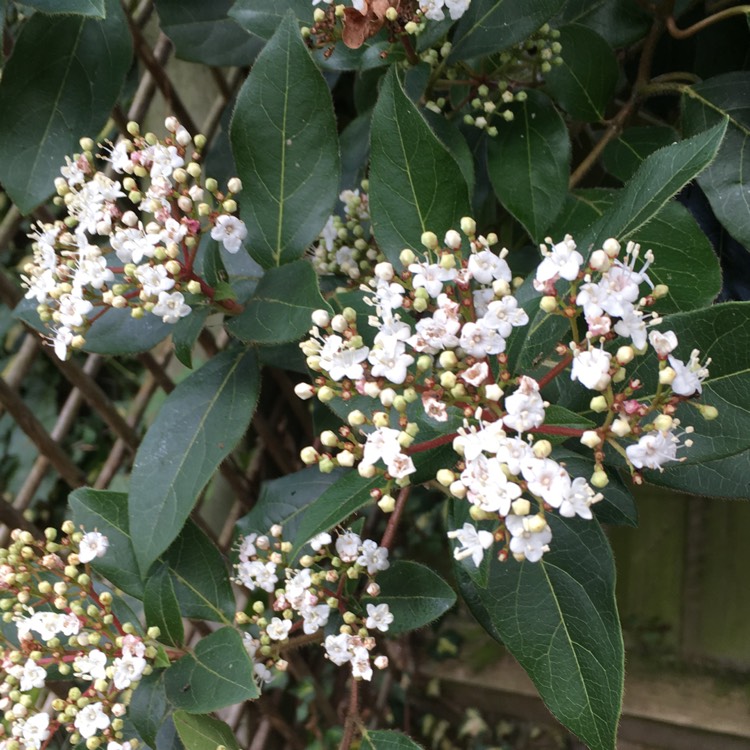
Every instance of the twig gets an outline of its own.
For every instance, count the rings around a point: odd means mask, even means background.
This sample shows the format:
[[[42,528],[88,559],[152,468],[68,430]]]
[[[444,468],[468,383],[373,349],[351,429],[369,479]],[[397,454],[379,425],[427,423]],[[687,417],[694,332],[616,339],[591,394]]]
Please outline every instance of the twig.
[[[391,514],[381,541],[381,546],[389,549],[392,545],[407,501],[411,490],[411,485],[401,489],[398,496],[394,510]]]
[[[351,681],[349,705],[345,722],[343,735],[339,746],[339,750],[348,750],[351,748],[359,718],[359,681],[352,679]]]
[[[686,29],[681,29],[677,27],[675,19],[672,15],[666,18],[666,27],[671,36],[677,39],[685,39],[694,35],[709,26],[736,15],[750,15],[750,5],[742,5],[729,8],[703,19],[696,23]]]

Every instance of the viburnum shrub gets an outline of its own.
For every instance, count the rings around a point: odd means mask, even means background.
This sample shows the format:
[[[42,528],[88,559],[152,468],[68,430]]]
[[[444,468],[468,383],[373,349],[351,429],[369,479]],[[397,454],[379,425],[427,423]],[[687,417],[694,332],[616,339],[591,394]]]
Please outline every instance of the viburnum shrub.
[[[615,599],[615,563],[602,524],[637,524],[631,485],[647,482],[705,495],[745,497],[744,466],[750,444],[750,327],[739,273],[725,280],[705,228],[711,220],[739,244],[750,245],[746,205],[747,74],[724,63],[714,25],[720,20],[746,35],[745,8],[675,18],[674,3],[597,6],[573,0],[352,0],[243,0],[205,5],[156,0],[160,22],[182,58],[213,67],[250,68],[223,129],[210,137],[195,132],[188,113],[148,127],[125,120],[133,87],[123,86],[132,60],[128,9],[115,0],[68,0],[61,15],[12,4],[5,33],[15,40],[0,83],[0,181],[27,223],[18,277],[24,298],[15,314],[40,331],[61,361],[88,352],[121,355],[145,352],[171,335],[177,359],[189,370],[198,337],[214,339],[205,362],[178,381],[143,437],[123,491],[74,490],[62,535],[15,530],[0,557],[0,609],[4,612],[0,750],[41,750],[63,742],[108,750],[257,746],[240,725],[236,738],[224,709],[250,700],[270,701],[264,730],[309,747],[418,748],[405,733],[407,692],[408,662],[391,639],[434,623],[461,599],[490,636],[500,641],[528,672],[554,716],[593,750],[614,749],[625,675],[623,644]],[[190,516],[223,461],[250,462],[240,447],[258,405],[263,367],[269,362],[294,374],[297,412],[310,413],[314,437],[288,436],[300,452],[295,470],[267,481],[239,522],[229,560]],[[665,69],[660,47],[671,35],[674,46],[696,36],[695,70]]]

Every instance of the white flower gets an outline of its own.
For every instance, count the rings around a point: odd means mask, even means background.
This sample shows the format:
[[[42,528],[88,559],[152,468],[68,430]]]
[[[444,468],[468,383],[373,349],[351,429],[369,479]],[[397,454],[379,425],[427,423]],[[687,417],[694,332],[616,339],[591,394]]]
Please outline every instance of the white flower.
[[[629,460],[637,469],[645,468],[662,470],[663,463],[677,460],[676,455],[678,440],[671,431],[657,431],[647,433],[641,437],[637,443],[626,447],[626,453]]]
[[[271,562],[252,561],[238,564],[238,577],[240,582],[251,591],[258,587],[270,593],[274,591],[275,585],[278,580],[276,573],[276,566]]]
[[[114,668],[113,682],[115,687],[119,690],[127,689],[134,682],[139,681],[147,664],[146,659],[128,654],[123,653],[123,656],[114,660],[113,664]]]
[[[272,640],[281,641],[287,640],[293,621],[274,617],[268,625],[266,629],[267,634]]]
[[[163,290],[159,295],[157,304],[152,309],[152,313],[161,317],[164,323],[174,324],[181,318],[187,316],[191,311],[190,305],[185,304],[184,296],[179,292],[169,293]]]
[[[576,380],[589,389],[601,391],[605,390],[612,380],[609,372],[611,361],[611,355],[602,349],[595,347],[587,350],[576,350],[574,356],[571,372],[571,380]]]
[[[330,613],[330,609],[329,605],[323,604],[319,604],[302,610],[303,622],[303,632],[306,634],[311,634],[316,632],[327,624]]]
[[[49,738],[49,714],[42,712],[32,715],[21,724],[20,731],[20,736],[27,750],[31,748],[35,750],[39,750],[44,742]],[[14,735],[16,733],[14,727]]]
[[[443,283],[455,279],[457,273],[455,269],[445,269],[438,264],[415,263],[408,266],[409,270],[413,273],[412,282],[414,289],[421,287],[425,288],[429,296],[436,299],[442,291]]]
[[[323,546],[327,545],[331,543],[332,539],[329,533],[325,532],[321,532],[310,539],[308,543],[312,548],[315,552],[319,552]]]
[[[96,702],[86,706],[80,710],[76,716],[74,723],[76,729],[83,738],[87,739],[95,735],[97,731],[107,729],[110,725],[110,718],[104,713],[102,702]]]
[[[338,537],[335,544],[336,551],[339,558],[345,562],[355,562],[359,556],[362,543],[361,538],[356,534],[352,532],[346,532]]]
[[[544,421],[545,416],[544,403],[539,393],[539,387],[537,382],[528,376],[521,376],[517,390],[505,399],[504,405],[508,413],[503,418],[503,424],[520,433],[541,425]]]
[[[174,279],[169,276],[166,267],[163,265],[152,266],[147,264],[136,267],[135,274],[136,278],[140,281],[143,288],[143,292],[150,297],[156,297],[162,292],[166,292],[173,288],[175,284]]]
[[[97,531],[87,532],[82,538],[79,547],[79,559],[81,563],[88,563],[94,559],[105,555],[109,545],[109,541],[107,537]]]
[[[82,678],[88,680],[106,679],[106,674],[107,658],[105,653],[98,649],[93,649],[92,651],[78,655],[73,662],[73,670]]]
[[[485,550],[491,546],[494,540],[492,533],[482,530],[478,530],[469,523],[464,523],[463,528],[447,532],[447,536],[452,539],[457,539],[459,544],[454,550],[454,559],[461,560],[467,557],[471,557],[474,565],[478,567],[481,563]]]
[[[506,527],[512,535],[509,547],[512,553],[519,559],[525,559],[531,562],[538,562],[545,552],[549,550],[549,543],[552,537],[551,530],[545,520],[540,516],[519,516],[511,514],[505,518]]]
[[[376,628],[382,632],[386,632],[393,621],[395,616],[390,612],[388,604],[384,603],[377,605],[369,603],[366,605],[367,617],[365,624],[366,628],[371,629]]]
[[[361,554],[357,559],[357,564],[367,569],[368,575],[374,575],[376,572],[385,570],[389,568],[388,555],[388,549],[377,545],[373,540],[365,540],[361,546]]]
[[[387,464],[387,470],[389,475],[396,479],[402,479],[406,476],[416,471],[416,468],[411,457],[403,453],[396,453]]]
[[[652,330],[648,336],[649,341],[660,359],[664,359],[676,348],[678,343],[676,335],[672,330],[663,332]]]
[[[686,364],[670,355],[668,358],[670,365],[676,374],[674,379],[671,384],[672,391],[678,395],[687,396],[702,392],[702,381],[709,376],[709,372],[706,366],[710,363],[710,359],[702,366],[699,360],[699,354],[698,350],[693,350],[687,364]]]
[[[482,250],[483,251],[471,255],[468,260],[468,269],[471,275],[478,283],[486,285],[491,284],[493,280],[501,279],[510,283],[512,276],[510,269],[506,261],[493,253],[491,250]]]
[[[352,676],[355,678],[360,678],[367,681],[371,680],[373,672],[370,664],[369,653],[366,648],[362,646],[358,646],[354,650],[351,661],[352,665]]]
[[[20,676],[20,683],[19,687],[22,692],[26,692],[34,688],[40,688],[44,687],[45,681],[47,674],[44,668],[31,659],[28,658],[22,669]]]
[[[324,647],[327,658],[335,664],[340,666],[351,660],[352,656],[349,646],[350,636],[344,633],[337,635],[330,635],[325,638]]]
[[[546,253],[536,272],[536,279],[539,283],[552,280],[559,276],[569,281],[573,281],[577,276],[584,259],[576,249],[576,245],[571,236],[567,234],[562,242],[553,245],[551,250]],[[547,251],[546,246],[541,245],[543,252]]]
[[[593,517],[590,506],[594,503],[602,499],[602,495],[593,491],[584,478],[578,477],[573,480],[567,493],[564,497],[559,507],[558,511],[562,517],[573,517],[575,514],[590,521]]]
[[[237,253],[247,235],[247,229],[243,221],[232,215],[222,214],[217,217],[216,222],[211,231],[211,238],[221,242],[226,250],[231,253]]]
[[[393,384],[402,384],[406,378],[408,366],[414,362],[414,357],[406,353],[404,343],[394,338],[388,338],[380,342],[370,353],[368,359],[372,366],[371,373],[373,378],[383,377]]]

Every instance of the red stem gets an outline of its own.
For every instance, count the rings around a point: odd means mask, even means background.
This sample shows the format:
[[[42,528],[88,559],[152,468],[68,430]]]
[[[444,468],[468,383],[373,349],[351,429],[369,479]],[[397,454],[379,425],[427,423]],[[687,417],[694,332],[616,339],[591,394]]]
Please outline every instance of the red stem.
[[[539,387],[542,388],[546,385],[564,370],[569,365],[573,358],[573,354],[568,354],[556,365],[545,374],[538,382]]]
[[[382,538],[380,546],[389,549],[391,547],[407,501],[411,490],[411,485],[401,489],[398,496],[395,507],[389,519],[386,529]]]

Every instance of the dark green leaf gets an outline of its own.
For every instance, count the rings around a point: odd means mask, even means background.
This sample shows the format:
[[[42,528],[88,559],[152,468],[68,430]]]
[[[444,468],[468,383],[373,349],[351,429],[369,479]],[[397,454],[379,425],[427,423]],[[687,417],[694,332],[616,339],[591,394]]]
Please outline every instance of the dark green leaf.
[[[611,47],[600,35],[585,26],[571,25],[560,29],[560,36],[558,40],[562,45],[562,65],[554,66],[546,76],[547,90],[573,118],[587,122],[598,122],[605,118],[606,110],[614,94],[619,75],[619,67]]]
[[[461,591],[473,613],[488,633],[503,643],[528,673],[548,707],[560,721],[590,747],[599,750],[614,750],[622,697],[624,669],[623,643],[614,595],[615,570],[611,550],[604,534],[596,521],[562,518],[554,514],[546,514],[552,533],[551,550],[537,563],[518,563],[512,557],[503,564],[491,556],[487,585],[479,584],[479,574],[470,559],[455,565]]]
[[[196,715],[187,713],[183,711],[176,711],[173,716],[174,724],[186,750],[216,750],[220,745],[229,750],[241,750],[232,730],[226,723],[207,715]]]
[[[164,721],[158,733],[154,750],[184,750],[184,747],[177,733],[172,716],[170,713]]]
[[[366,750],[422,750],[421,746],[416,743],[406,735],[396,731],[386,730],[376,730],[378,731],[363,730],[363,747]]]
[[[130,535],[126,493],[82,488],[74,491],[69,497],[69,502],[75,524],[88,530],[98,530],[109,539],[109,547],[105,556],[92,561],[92,567],[116,586],[132,596],[142,600],[144,590]]]
[[[260,40],[251,36],[235,19],[230,17],[233,0],[212,0],[208,2],[186,2],[182,0],[155,0],[162,31],[173,41],[177,58],[212,66],[244,66],[252,64],[262,45]]]
[[[568,0],[561,17],[564,22],[582,24],[594,30],[614,48],[626,46],[644,37],[650,28],[653,19],[646,9],[631,0]]]
[[[648,482],[672,488],[683,492],[706,496],[745,500],[750,499],[750,449],[725,458],[683,466],[666,467],[663,473],[649,472]]]
[[[212,310],[206,306],[198,309],[194,309],[192,313],[184,318],[180,319],[174,326],[172,331],[173,341],[176,356],[179,361],[188,368],[192,369],[192,352],[196,342]]]
[[[715,77],[684,91],[682,120],[684,132],[689,135],[721,122],[728,117],[729,127],[716,159],[698,179],[699,184],[706,194],[715,214],[733,237],[746,247],[750,249],[750,201],[748,197],[748,171],[750,164],[748,149],[750,142],[750,72],[740,71]]]
[[[495,193],[505,208],[523,224],[534,242],[543,241],[546,232],[563,206],[567,190],[570,160],[570,145],[567,128],[550,100],[541,92],[529,91],[526,101],[509,106],[515,116],[512,122],[502,124],[496,137],[489,140],[488,148],[488,169]]]
[[[566,0],[473,0],[468,10],[460,20],[455,31],[452,50],[449,60],[453,62],[504,50],[525,39],[538,29],[564,6]]]
[[[392,263],[397,264],[400,252],[406,247],[421,249],[420,237],[426,231],[432,231],[441,239],[445,232],[469,212],[469,198],[466,184],[458,164],[434,134],[412,102],[407,98],[398,80],[395,68],[391,68],[383,83],[373,115],[371,131],[370,204],[373,230],[380,248]]]
[[[604,215],[614,202],[615,190],[600,188],[577,190],[567,195],[563,208],[550,229],[551,235],[555,238],[562,237],[567,233],[571,234],[574,238],[579,237],[599,219]]]
[[[673,356],[687,362],[692,348],[700,351],[701,361],[710,356],[709,375],[703,382],[700,402],[717,407],[720,416],[714,421],[705,421],[690,403],[678,407],[677,415],[682,421],[682,427],[693,425],[696,431],[689,436],[693,441],[691,448],[681,448],[678,455],[684,463],[672,470],[677,476],[682,465],[701,464],[745,452],[750,446],[750,303],[737,302],[666,316],[658,328],[663,331],[674,330],[680,343]],[[655,355],[649,354],[632,373],[644,383],[643,394],[653,393],[656,385],[657,365]]]
[[[464,136],[459,128],[444,117],[428,110],[422,110],[423,114],[434,133],[449,152],[458,165],[471,194],[475,181],[474,157]]]
[[[552,403],[546,408],[544,425],[548,425],[564,427],[570,427],[575,429],[584,430],[591,429],[596,427],[595,423],[588,419],[557,404]],[[568,437],[557,435],[553,433],[549,434],[544,433],[544,426],[539,430],[540,437],[544,437],[554,444],[556,442],[564,442]]]
[[[159,670],[153,672],[142,679],[135,690],[128,708],[128,716],[143,740],[151,747],[156,747],[156,739],[168,708],[164,684],[163,671]]]
[[[161,558],[169,564],[175,593],[183,616],[195,619],[201,619],[229,624],[233,621],[236,605],[224,558],[217,548],[200,528],[189,519],[180,534]]]
[[[267,534],[273,524],[282,524],[285,540],[297,540],[297,531],[300,521],[310,505],[345,474],[345,470],[336,470],[329,474],[321,473],[317,466],[311,466],[301,471],[276,479],[264,482],[258,501],[250,512],[237,522],[237,532],[243,535],[257,533]]]
[[[106,19],[101,21],[81,16],[34,14],[22,28],[11,57],[4,67],[0,90],[0,179],[8,194],[22,213],[29,213],[53,192],[53,183],[67,154],[73,154],[82,135],[96,136],[108,119],[130,65],[132,54],[131,38],[119,0],[106,0]]]
[[[599,246],[609,237],[615,237],[621,241],[637,237],[639,230],[659,212],[672,196],[710,164],[717,152],[726,131],[726,120],[691,138],[658,150],[645,159],[632,178],[618,195],[617,203],[586,233],[584,241],[578,243],[583,247],[588,247],[589,243]]]
[[[718,260],[710,242],[688,210],[679,203],[671,202],[666,204],[656,216],[637,232],[633,237],[645,249],[652,249],[655,256],[654,264],[648,269],[648,274],[654,284],[666,284],[669,288],[669,294],[658,301],[654,309],[663,314],[700,308],[710,305],[721,291],[721,272]]]
[[[165,685],[170,704],[191,714],[205,714],[232,705],[257,698],[260,694],[254,678],[252,662],[244,646],[241,635],[232,627],[224,627],[201,639],[196,646],[193,654],[188,654],[165,671]]]
[[[377,582],[381,589],[377,598],[369,601],[375,604],[387,603],[394,619],[387,631],[391,634],[397,634],[420,628],[439,618],[452,607],[456,600],[456,595],[452,588],[437,574],[425,566],[412,561],[400,560],[392,563],[388,569],[377,574]]]
[[[236,0],[229,12],[229,16],[233,18],[244,28],[252,34],[267,40],[272,37],[280,25],[286,13],[291,10],[299,21],[308,27],[312,25],[314,8],[308,0]]]
[[[244,312],[229,322],[227,328],[231,334],[245,342],[268,344],[278,344],[298,339],[311,328],[311,313],[318,309],[331,310],[320,294],[317,276],[310,261],[304,259],[276,268],[269,268],[259,282],[254,294],[246,304]]]
[[[341,190],[357,188],[365,176],[369,153],[369,149],[371,118],[371,111],[354,118],[344,129],[339,136],[342,165],[342,170],[340,186]]]
[[[254,412],[259,390],[259,374],[256,355],[252,350],[232,349],[221,353],[198,370],[190,374],[168,397],[139,447],[132,472],[129,499],[130,532],[139,540],[135,552],[141,570],[144,574],[153,562],[171,543],[178,534],[202,490],[222,461],[231,452],[246,430]]]
[[[169,574],[169,567],[163,564],[151,572],[146,583],[144,594],[144,612],[148,626],[156,626],[161,630],[160,641],[172,646],[179,646],[183,643],[184,633],[181,614],[172,579]]]
[[[330,91],[302,41],[295,18],[289,13],[257,60],[239,94],[231,126],[231,138],[238,173],[245,185],[240,200],[248,230],[247,246],[252,256],[265,267],[278,266],[301,257],[309,243],[315,239],[331,212],[338,195],[339,173],[338,138]]]
[[[53,14],[74,14],[102,19],[106,17],[105,0],[24,0],[23,4],[31,7],[44,13]]]
[[[631,178],[644,159],[658,149],[669,145],[677,141],[677,135],[671,127],[663,126],[651,126],[628,128],[615,140],[607,144],[602,156],[602,164],[606,170],[619,179],[624,182]]]

